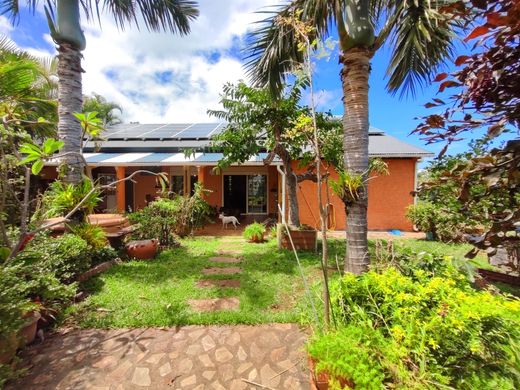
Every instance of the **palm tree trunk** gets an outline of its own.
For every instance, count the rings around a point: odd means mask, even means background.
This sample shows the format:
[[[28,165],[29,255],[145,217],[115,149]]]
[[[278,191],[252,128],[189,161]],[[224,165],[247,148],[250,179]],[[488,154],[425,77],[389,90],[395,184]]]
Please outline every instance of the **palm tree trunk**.
[[[368,172],[368,165],[369,113],[368,100],[370,65],[370,60],[373,54],[370,50],[353,48],[344,53],[342,59],[343,67],[341,74],[344,109],[343,122],[344,136],[343,140],[344,154],[344,166],[346,170],[352,173],[363,175],[365,183]],[[345,271],[360,274],[367,270],[369,263],[367,232],[367,221],[368,189],[364,186],[358,190],[358,198],[346,205],[347,221],[346,235],[347,241],[347,248],[345,258]]]
[[[67,155],[62,158],[61,165],[66,183],[77,184],[81,182],[84,169],[84,163],[79,154],[81,151],[81,138],[82,130],[79,120],[72,114],[82,112],[82,87],[81,72],[82,74],[81,61],[82,56],[79,49],[68,43],[60,43],[58,50],[58,114],[59,118],[58,127],[58,137],[65,143],[61,152]]]

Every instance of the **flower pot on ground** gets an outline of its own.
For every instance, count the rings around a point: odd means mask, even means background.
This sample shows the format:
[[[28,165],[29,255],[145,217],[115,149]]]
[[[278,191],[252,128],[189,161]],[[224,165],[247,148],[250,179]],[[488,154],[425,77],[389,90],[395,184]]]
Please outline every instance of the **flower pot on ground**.
[[[325,371],[318,371],[316,368],[316,362],[313,358],[309,356],[310,380],[310,386],[311,390],[327,390],[330,388],[329,383],[331,379],[331,375]],[[343,378],[334,378],[333,380],[339,384],[344,389],[347,385],[349,389],[355,387],[353,383]]]
[[[260,243],[264,241],[264,235],[266,231],[266,229],[264,225],[260,223],[256,222],[254,222],[246,227],[243,234],[244,236],[249,242]]]
[[[313,251],[316,249],[317,237],[317,231],[307,226],[303,226],[299,229],[291,229],[289,230],[291,237],[293,243],[296,250],[302,250]],[[282,248],[288,249],[292,249],[291,241],[287,235],[287,233],[284,228],[281,238],[281,244]]]
[[[36,335],[38,322],[40,320],[41,316],[38,311],[32,311],[25,314],[24,316],[25,322],[20,329],[18,333],[19,339],[19,347],[23,347],[28,344],[34,341]]]
[[[155,257],[157,253],[158,247],[158,240],[154,239],[147,240],[131,241],[126,245],[127,254],[131,257],[139,259],[151,259]]]

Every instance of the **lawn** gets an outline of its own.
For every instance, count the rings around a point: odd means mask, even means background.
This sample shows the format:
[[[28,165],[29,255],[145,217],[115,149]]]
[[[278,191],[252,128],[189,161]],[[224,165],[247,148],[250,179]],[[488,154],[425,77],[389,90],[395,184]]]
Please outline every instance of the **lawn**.
[[[260,244],[252,244],[241,241],[224,243],[225,239],[198,237],[183,240],[179,248],[162,252],[156,259],[149,261],[129,261],[115,266],[105,273],[86,282],[83,287],[90,295],[86,300],[69,308],[67,320],[86,328],[161,326],[193,324],[247,324],[277,322],[298,322],[308,317],[308,300],[305,296],[299,269],[292,253],[284,250],[278,251],[274,240]],[[225,267],[236,264],[216,264],[209,261],[223,245],[243,250],[242,273],[229,276],[202,276],[202,268],[217,266]],[[188,299],[231,297],[238,297],[240,301],[239,310],[203,313],[193,312],[187,303]],[[466,245],[453,245],[409,239],[399,239],[395,244],[419,251],[431,251],[461,258],[471,247]],[[302,252],[300,256],[303,271],[311,284],[315,284],[314,300],[318,300],[320,273],[319,258],[317,254]],[[200,288],[196,286],[198,280],[212,278],[238,279],[242,285],[238,288]],[[345,244],[345,240],[332,240],[331,245],[331,256],[332,268],[342,267]],[[477,262],[484,262],[486,258],[480,257]],[[333,273],[332,278],[339,273]]]
[[[191,324],[219,324],[285,322],[298,322],[305,311],[300,273],[291,251],[277,251],[275,241],[259,244],[240,243],[234,245],[244,250],[241,274],[228,276],[203,276],[201,272],[204,267],[228,266],[236,264],[216,264],[209,261],[209,257],[215,256],[218,245],[223,245],[221,239],[193,238],[183,240],[180,248],[164,251],[153,261],[131,261],[115,266],[105,273],[85,283],[84,287],[91,295],[83,302],[69,309],[76,323],[83,327],[120,327],[165,326]],[[187,303],[187,299],[215,298],[237,296],[240,301],[240,310],[209,313],[198,313],[191,310]],[[197,288],[196,283],[199,279],[240,279],[241,288]],[[302,253],[300,257],[305,274],[316,281],[319,277],[319,258],[311,253]]]

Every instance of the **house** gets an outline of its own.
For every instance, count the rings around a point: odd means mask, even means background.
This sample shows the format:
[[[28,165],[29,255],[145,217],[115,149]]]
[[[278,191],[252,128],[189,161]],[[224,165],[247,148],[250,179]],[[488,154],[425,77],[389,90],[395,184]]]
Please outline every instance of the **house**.
[[[105,139],[97,150],[93,143],[87,143],[84,149],[84,156],[94,178],[106,183],[126,177],[133,172],[140,169],[155,172],[165,172],[170,176],[170,190],[181,194],[192,193],[195,183],[201,183],[211,191],[206,197],[207,203],[228,214],[239,214],[246,220],[260,220],[278,215],[278,204],[282,204],[282,186],[283,172],[280,161],[274,160],[268,167],[262,162],[267,154],[260,154],[252,158],[246,163],[229,167],[217,173],[214,169],[223,154],[212,151],[211,139],[225,128],[224,123],[147,124],[131,123],[111,126],[104,135]],[[423,157],[432,156],[429,152],[388,135],[378,129],[371,129],[369,139],[369,153],[371,157],[379,157],[388,163],[389,175],[373,178],[369,183],[368,227],[372,230],[398,229],[408,231],[412,229],[412,224],[405,216],[406,208],[414,202],[413,192],[416,185],[417,163]],[[106,211],[119,211],[140,209],[155,197],[160,188],[157,184],[155,175],[145,174],[136,175],[134,181],[119,182],[115,191],[105,194],[102,208]],[[299,183],[298,198],[301,223],[318,227],[319,221],[315,182],[306,181]],[[331,193],[331,217],[329,223],[331,229],[344,229],[346,217],[342,201]],[[47,166],[43,173],[45,179],[55,179],[55,170]]]

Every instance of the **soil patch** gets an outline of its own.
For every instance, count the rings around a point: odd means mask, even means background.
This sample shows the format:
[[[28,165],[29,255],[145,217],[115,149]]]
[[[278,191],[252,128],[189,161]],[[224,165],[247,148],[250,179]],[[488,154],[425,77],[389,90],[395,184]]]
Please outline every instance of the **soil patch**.
[[[208,287],[233,288],[239,288],[240,286],[240,280],[234,279],[226,279],[222,280],[214,279],[204,279],[206,280],[201,280],[197,282],[197,287],[203,288]]]
[[[228,275],[237,274],[241,272],[241,268],[237,267],[209,267],[211,268],[206,268],[201,271],[205,275]]]
[[[239,263],[243,260],[241,258],[229,257],[212,257],[209,259],[211,262],[222,263]]]
[[[236,297],[230,297],[228,298],[204,299],[194,300],[196,299],[188,300],[188,304],[190,305],[193,310],[200,312],[206,312],[224,310],[239,310],[239,299]]]

